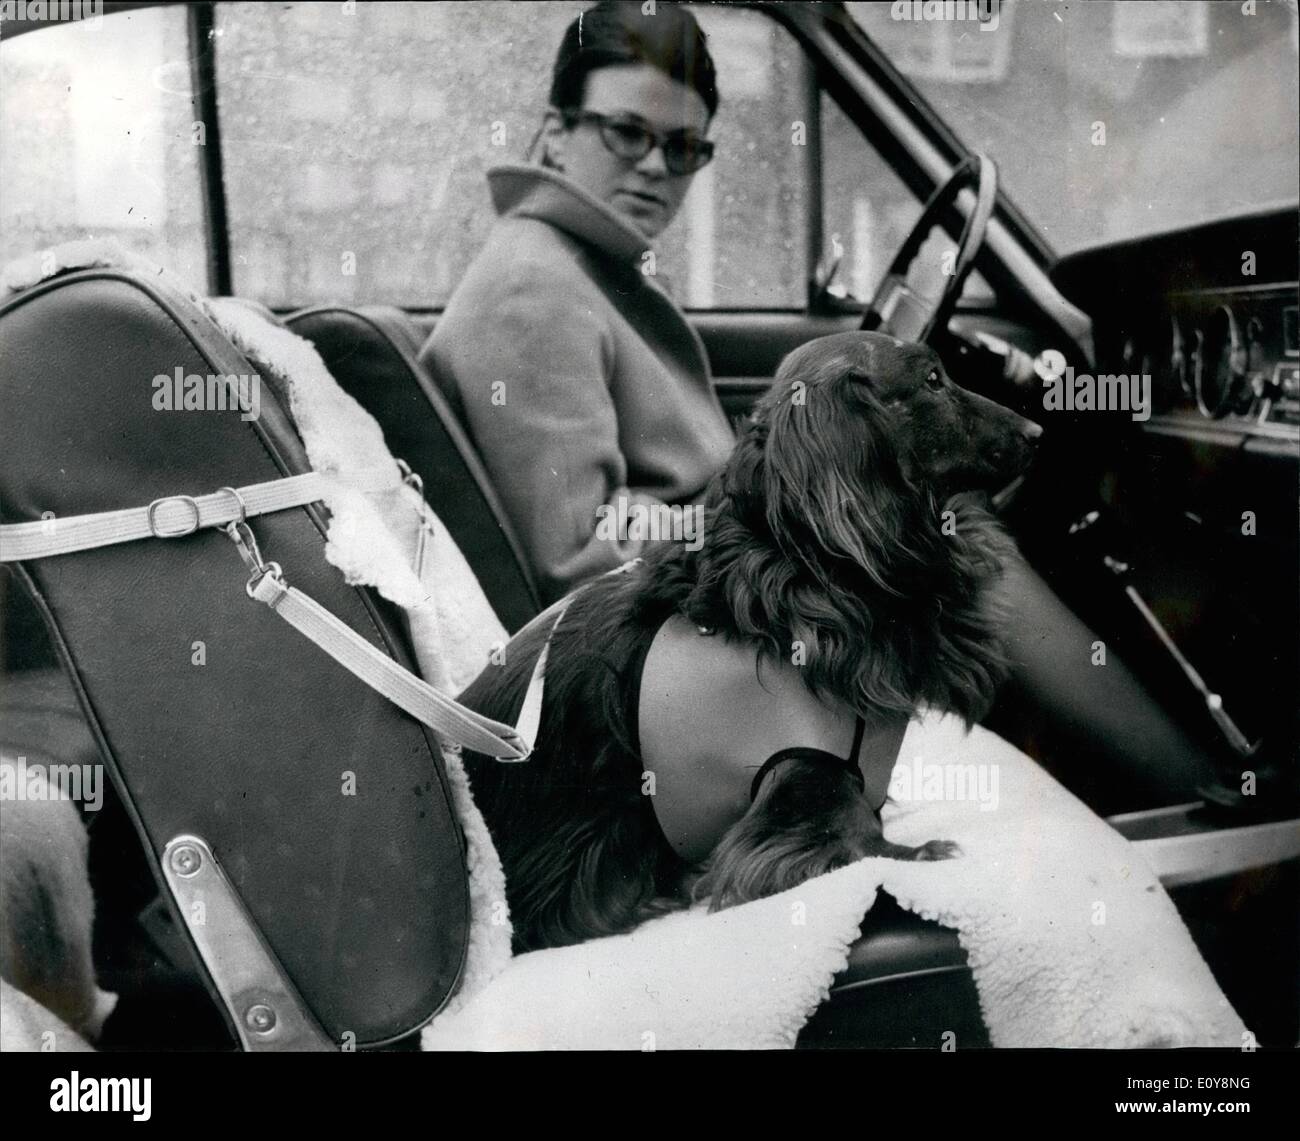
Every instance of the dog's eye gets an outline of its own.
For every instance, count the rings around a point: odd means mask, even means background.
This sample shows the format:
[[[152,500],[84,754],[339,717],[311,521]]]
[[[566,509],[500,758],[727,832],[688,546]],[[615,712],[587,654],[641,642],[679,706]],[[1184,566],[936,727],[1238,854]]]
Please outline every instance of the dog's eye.
[[[938,369],[931,369],[925,380],[927,387],[934,391],[939,391],[943,389],[944,385],[943,379]]]

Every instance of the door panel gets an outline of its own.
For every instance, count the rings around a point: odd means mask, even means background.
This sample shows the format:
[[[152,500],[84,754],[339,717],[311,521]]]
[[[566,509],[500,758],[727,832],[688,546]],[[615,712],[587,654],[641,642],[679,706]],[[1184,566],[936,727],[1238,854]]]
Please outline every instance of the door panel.
[[[715,378],[722,380],[741,378],[761,378],[770,380],[782,358],[799,345],[815,338],[856,328],[860,320],[859,315],[813,316],[803,312],[778,312],[696,311],[688,315],[691,323],[704,341]]]
[[[715,388],[726,412],[734,421],[747,414],[755,401],[770,385],[780,361],[795,348],[815,338],[856,328],[860,319],[857,315],[815,316],[800,312],[741,312],[709,311],[689,313],[689,320],[704,342],[714,376]]]

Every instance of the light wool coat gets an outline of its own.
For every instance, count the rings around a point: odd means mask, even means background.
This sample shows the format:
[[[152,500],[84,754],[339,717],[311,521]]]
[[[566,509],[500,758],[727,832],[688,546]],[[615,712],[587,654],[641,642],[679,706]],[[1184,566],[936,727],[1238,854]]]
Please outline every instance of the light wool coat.
[[[458,407],[527,552],[546,601],[640,553],[641,539],[611,540],[600,518],[618,519],[621,496],[633,504],[692,504],[732,450],[733,433],[715,394],[703,345],[676,305],[647,272],[647,241],[631,224],[562,175],[537,166],[509,165],[489,171],[488,180],[499,221],[460,284],[420,356]]]

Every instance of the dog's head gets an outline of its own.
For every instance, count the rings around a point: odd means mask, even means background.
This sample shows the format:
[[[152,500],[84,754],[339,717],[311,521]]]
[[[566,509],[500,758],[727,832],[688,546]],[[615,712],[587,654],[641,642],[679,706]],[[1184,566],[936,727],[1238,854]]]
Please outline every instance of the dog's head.
[[[959,846],[948,840],[933,840],[913,848],[886,841],[879,818],[871,808],[854,772],[842,763],[798,757],[787,759],[767,773],[747,813],[723,834],[690,889],[693,900],[708,899],[711,912],[785,892],[814,877],[871,856],[913,861],[945,860],[961,854]]]
[[[865,474],[877,477],[896,468],[913,487],[929,489],[940,502],[956,492],[997,489],[1022,472],[1029,463],[1041,427],[996,403],[959,387],[947,375],[940,357],[930,347],[871,332],[850,332],[817,339],[795,350],[782,363],[773,386],[756,407],[755,420],[767,425],[769,451],[791,459],[796,452],[808,457],[807,467],[824,470],[855,455],[872,469]]]
[[[811,691],[845,701],[855,710],[909,712],[922,700],[971,718],[982,715],[1002,670],[990,584],[1000,571],[1010,541],[967,492],[1001,486],[1018,474],[1030,458],[1038,426],[952,383],[932,349],[871,332],[828,336],[801,347],[786,358],[709,493],[710,523],[704,550],[689,568],[697,587],[685,611],[693,622],[761,643],[772,656],[788,660],[795,651]]]

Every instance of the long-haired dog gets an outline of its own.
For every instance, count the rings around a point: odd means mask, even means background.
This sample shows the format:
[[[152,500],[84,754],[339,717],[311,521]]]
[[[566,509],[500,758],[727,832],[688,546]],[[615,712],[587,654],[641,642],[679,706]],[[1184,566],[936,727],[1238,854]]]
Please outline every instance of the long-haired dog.
[[[676,614],[774,662],[803,645],[802,681],[814,695],[876,723],[884,715],[909,717],[922,703],[975,721],[990,703],[1003,669],[993,592],[1010,541],[969,491],[999,487],[1024,470],[1039,428],[1003,407],[952,384],[933,350],[875,333],[847,333],[813,341],[788,355],[704,498],[705,542],[694,552],[683,542],[657,543],[630,572],[600,577],[575,592],[559,624],[533,622],[512,640],[502,665],[489,665],[460,699],[497,720],[515,719],[542,646],[550,639],[537,747],[528,763],[509,765],[466,754],[473,790],[504,863],[517,950],[559,945],[627,930],[648,917],[707,895],[715,909],[776,892],[860,857],[944,858],[953,847],[938,840],[914,850],[887,843],[856,771],[796,758],[773,768],[749,807],[721,837],[703,866],[688,866],[664,837],[644,788],[637,730],[639,671],[634,667],[663,623]]]

